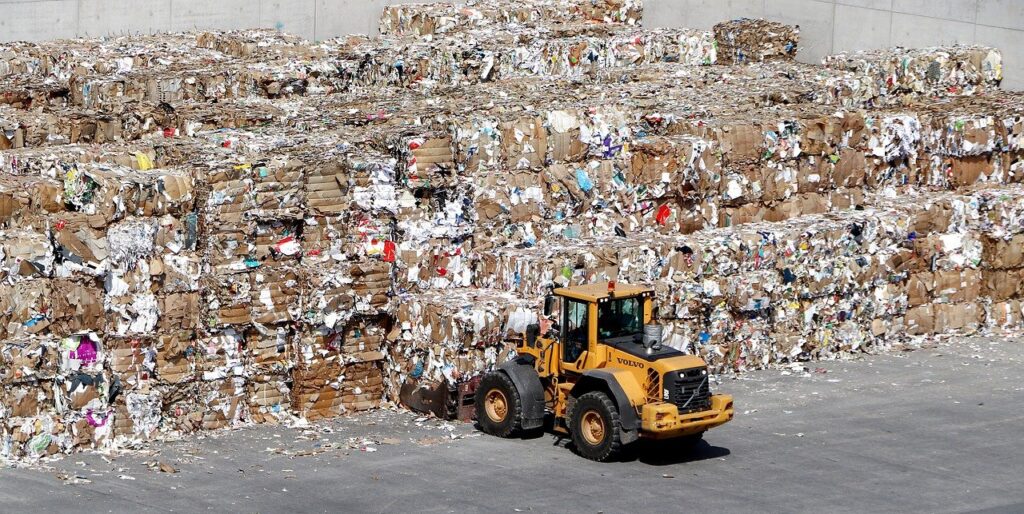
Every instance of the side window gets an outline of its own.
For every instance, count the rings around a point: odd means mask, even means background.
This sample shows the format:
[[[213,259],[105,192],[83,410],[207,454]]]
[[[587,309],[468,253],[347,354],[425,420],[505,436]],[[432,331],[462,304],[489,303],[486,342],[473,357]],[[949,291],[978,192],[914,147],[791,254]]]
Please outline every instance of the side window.
[[[588,334],[588,306],[586,302],[568,299],[566,298],[564,310],[564,332],[565,336],[564,353],[563,362],[575,362],[586,349]]]

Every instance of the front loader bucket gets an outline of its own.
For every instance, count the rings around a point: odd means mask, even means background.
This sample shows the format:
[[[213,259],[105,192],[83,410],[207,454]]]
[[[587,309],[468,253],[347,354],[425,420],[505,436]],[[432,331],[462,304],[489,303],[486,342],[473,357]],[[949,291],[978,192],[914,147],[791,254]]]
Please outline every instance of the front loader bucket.
[[[400,404],[412,410],[421,413],[429,413],[441,419],[450,419],[449,399],[454,397],[446,381],[428,381],[410,378],[402,386],[399,393]]]
[[[399,393],[399,400],[401,405],[416,412],[432,414],[441,419],[451,420],[456,419],[467,422],[472,421],[474,416],[474,395],[480,380],[478,376],[472,379],[460,382],[453,387],[447,380],[437,381],[428,381],[410,378],[402,386]]]

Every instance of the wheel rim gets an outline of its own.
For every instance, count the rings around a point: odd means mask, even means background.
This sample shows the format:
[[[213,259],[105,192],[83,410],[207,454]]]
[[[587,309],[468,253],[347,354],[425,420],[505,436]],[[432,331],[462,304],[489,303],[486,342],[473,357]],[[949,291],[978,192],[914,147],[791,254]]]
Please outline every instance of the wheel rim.
[[[488,417],[494,422],[502,422],[508,414],[508,403],[505,395],[500,389],[491,389],[485,396],[485,411]]]
[[[581,433],[588,444],[593,445],[599,445],[603,440],[605,436],[605,426],[603,417],[595,410],[585,412],[581,420]]]

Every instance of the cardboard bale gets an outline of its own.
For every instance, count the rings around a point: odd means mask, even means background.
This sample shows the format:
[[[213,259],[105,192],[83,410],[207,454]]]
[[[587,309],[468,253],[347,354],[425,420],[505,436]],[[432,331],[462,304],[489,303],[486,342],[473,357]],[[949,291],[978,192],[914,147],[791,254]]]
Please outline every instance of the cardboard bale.
[[[247,385],[248,379],[244,377],[235,376],[229,378],[206,380],[199,385],[199,393],[200,405],[203,410],[201,429],[212,430],[238,425],[246,421],[248,417]]]
[[[55,213],[63,210],[63,204],[61,200],[61,186],[57,182],[50,179],[33,177],[23,177],[0,175],[0,227],[12,227],[25,217],[49,213]]]
[[[253,279],[250,302],[252,313],[252,320],[257,323],[264,324],[282,323],[299,319],[301,315],[301,288],[304,281],[297,270],[282,270],[278,271],[262,270],[253,274]]]
[[[58,342],[55,338],[43,337],[17,338],[9,337],[4,340],[0,356],[0,360],[4,374],[4,383],[11,384],[26,382],[51,380],[55,378],[58,370]]]
[[[0,258],[0,278],[8,282],[14,282],[36,278],[52,276],[54,264],[54,250],[48,239],[48,234],[29,229],[3,230],[3,236],[0,240],[0,250],[2,254]]]
[[[761,19],[750,19],[742,18],[716,24],[712,29],[717,43],[718,59],[720,63],[736,63],[759,62],[776,59],[791,60],[795,58],[799,39],[799,27]]]
[[[48,318],[51,295],[50,280],[32,280],[19,282],[12,285],[0,285],[0,334],[6,339],[14,339],[32,334],[47,334],[50,323]]]
[[[356,261],[319,263],[310,275],[309,289],[305,291],[302,303],[305,315],[302,320],[315,326],[322,324],[330,328],[334,328],[356,314],[374,314],[388,312],[391,299],[392,264],[381,260],[364,259]]]
[[[959,304],[943,303],[934,305],[935,316],[934,329],[936,333],[974,333],[983,321],[984,309],[976,303],[969,302]]]
[[[279,374],[281,375],[268,374],[254,375],[250,377],[247,386],[247,407],[250,419],[257,423],[274,423],[289,415],[291,410],[291,373]]]
[[[583,3],[568,1],[549,2],[533,0],[517,0],[513,2],[491,3],[474,1],[458,6],[448,3],[397,5],[385,7],[379,21],[379,33],[383,35],[430,36],[450,33],[473,27],[486,27],[504,24],[531,25],[553,24],[586,20],[607,23],[639,24],[643,9],[642,2],[634,0],[605,0]]]
[[[180,385],[189,383],[195,380],[197,367],[196,360],[196,352],[197,346],[193,343],[192,334],[188,332],[180,332],[158,336],[156,350],[156,374],[161,384],[172,385]]]
[[[1002,79],[1002,57],[997,49],[980,46],[953,46],[937,48],[911,49],[898,48],[831,55],[824,58],[823,63],[826,68],[852,72],[854,79],[839,77],[826,81],[826,91],[841,91],[845,85],[848,97],[853,99],[859,105],[868,103],[878,105],[899,103],[905,95],[953,96],[974,94],[996,88]]]
[[[344,369],[339,359],[335,358],[319,359],[304,366],[295,368],[293,372],[292,407],[295,414],[306,419],[313,420],[336,417],[344,412],[340,391],[342,387]]]
[[[1024,311],[1022,311],[1022,304],[1020,300],[1012,300],[1003,302],[993,303],[986,314],[986,325],[990,327],[1008,329],[1019,328],[1024,320]]]
[[[408,378],[436,380],[447,379],[450,383],[464,375],[471,376],[500,363],[506,352],[504,345],[506,334],[524,332],[527,325],[537,321],[537,304],[504,291],[477,289],[452,289],[442,297],[430,294],[403,297],[396,314],[397,326],[401,331],[391,351],[389,370],[392,380],[399,385]],[[462,369],[455,365],[462,360]]]

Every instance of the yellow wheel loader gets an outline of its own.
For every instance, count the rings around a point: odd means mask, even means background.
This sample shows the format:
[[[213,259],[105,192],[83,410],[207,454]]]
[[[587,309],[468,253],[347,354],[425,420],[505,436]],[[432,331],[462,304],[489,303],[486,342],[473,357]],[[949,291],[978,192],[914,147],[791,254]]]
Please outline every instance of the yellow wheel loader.
[[[603,461],[613,458],[622,447],[641,438],[660,439],[679,438],[692,443],[700,440],[704,431],[730,421],[734,414],[732,396],[710,393],[707,365],[700,357],[685,354],[661,344],[661,327],[652,323],[653,289],[603,282],[555,289],[544,300],[545,327],[543,332],[540,324],[530,325],[517,344],[517,357],[483,376],[477,387],[473,401],[477,421],[484,432],[505,438],[517,431],[543,428],[546,416],[554,417],[554,431],[569,434],[578,452],[588,459]]]

